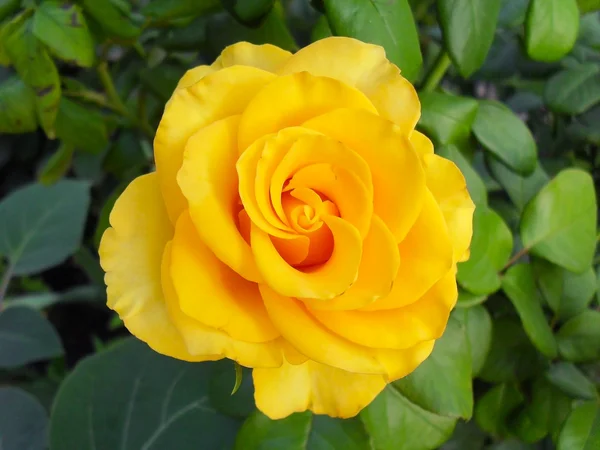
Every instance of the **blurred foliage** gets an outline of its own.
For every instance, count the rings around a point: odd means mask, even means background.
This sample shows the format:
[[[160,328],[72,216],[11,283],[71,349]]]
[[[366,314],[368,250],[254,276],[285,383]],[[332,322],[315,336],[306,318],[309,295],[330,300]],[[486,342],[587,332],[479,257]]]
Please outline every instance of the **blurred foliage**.
[[[600,450],[600,309],[597,204],[600,170],[600,0],[0,0],[0,315],[0,445],[4,450],[167,449],[245,449],[510,450],[525,449]],[[164,106],[179,78],[190,67],[211,62],[225,46],[241,40],[274,44],[292,51],[331,34],[350,36],[384,46],[388,56],[417,87],[423,105],[419,127],[434,140],[436,151],[461,167],[477,207],[470,261],[458,266],[459,300],[446,332],[429,359],[411,375],[392,384],[355,419],[342,420],[302,413],[274,422],[255,410],[250,373],[228,361],[194,365],[160,356],[129,336],[118,318],[108,312],[96,249],[115,199],[135,176],[153,169],[152,139]]]

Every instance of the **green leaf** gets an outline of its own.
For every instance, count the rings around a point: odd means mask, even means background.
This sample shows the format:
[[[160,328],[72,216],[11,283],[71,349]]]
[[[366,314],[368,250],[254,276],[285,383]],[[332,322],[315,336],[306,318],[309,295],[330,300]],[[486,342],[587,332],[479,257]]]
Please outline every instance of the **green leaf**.
[[[459,308],[463,309],[472,307],[484,303],[488,298],[488,294],[482,294],[480,295],[469,292],[459,287],[458,292],[458,297],[457,301],[456,308]]]
[[[568,68],[559,72],[548,80],[544,92],[545,101],[551,109],[557,112],[574,115],[582,113],[600,101],[600,68],[597,64],[587,63]]]
[[[503,290],[511,301],[520,317],[524,327],[525,331],[533,343],[543,354],[549,358],[555,358],[557,355],[557,345],[549,325],[544,314],[535,283],[532,269],[530,264],[518,264],[511,267],[506,273],[502,281]]]
[[[450,437],[456,424],[456,419],[437,415],[424,410],[412,403],[393,387],[388,385],[377,398],[361,412],[360,416],[372,440],[374,447],[379,450],[429,450],[438,447]]]
[[[311,33],[311,42],[314,42],[318,40],[332,36],[332,32],[326,17],[325,15],[321,15],[316,21]]]
[[[334,35],[352,37],[368,43],[380,45],[386,50],[387,58],[401,69],[403,76],[410,81],[414,81],[418,75],[422,65],[422,58],[416,26],[408,0],[368,0],[324,0],[326,14]]]
[[[70,145],[63,142],[59,146],[55,152],[47,161],[44,165],[38,176],[38,181],[42,184],[48,186],[55,183],[64,176],[71,166],[73,156],[74,148]]]
[[[63,348],[59,337],[50,323],[38,312],[33,309],[25,307],[13,307],[6,309],[0,313],[0,368],[16,368],[30,363],[54,358],[63,354]]]
[[[414,371],[409,375],[394,382],[394,385],[403,396],[413,403],[426,410],[442,416],[468,419],[472,416],[473,402],[473,396],[471,378],[472,371],[471,360],[468,343],[464,327],[456,319],[451,319],[442,337],[436,341],[432,354]]]
[[[4,20],[7,17],[18,9],[21,3],[21,0],[0,0],[0,22]]]
[[[572,397],[589,400],[598,398],[598,394],[594,385],[576,366],[571,363],[565,362],[558,362],[550,367],[546,373],[547,380],[563,392]]]
[[[557,61],[567,54],[573,47],[577,38],[579,26],[579,11],[575,0],[531,0],[527,15],[525,43],[528,55],[535,60],[548,62]]]
[[[456,309],[452,314],[464,325],[471,355],[472,371],[472,376],[477,376],[482,369],[491,347],[493,323],[491,317],[486,308],[481,305],[476,305],[471,307]]]
[[[506,191],[512,202],[521,212],[527,204],[550,179],[539,163],[537,163],[533,172],[527,176],[522,176],[516,173],[492,155],[488,155],[486,162],[493,176],[502,186]]]
[[[509,109],[501,103],[496,101],[487,100],[479,102],[479,107],[473,126],[473,132],[482,145],[507,165],[522,175],[528,175],[533,172],[537,164],[537,150],[534,138],[525,123]]]
[[[556,315],[556,318],[562,320],[568,319],[584,311],[591,302],[596,291],[596,275],[591,267],[587,270],[579,274],[566,270],[544,260],[536,258],[533,262],[533,267],[537,280],[538,285],[547,303]]]
[[[474,421],[465,422],[459,421],[450,440],[440,447],[440,450],[483,450],[487,434],[478,428]]]
[[[513,245],[512,233],[500,216],[494,211],[484,206],[480,206],[475,209],[473,227],[474,231],[471,246],[471,252],[469,260],[458,265],[457,280],[462,287],[475,294],[488,294],[500,289],[501,283],[498,273],[508,261]]]
[[[269,13],[275,2],[275,0],[220,0],[223,5],[237,20],[250,26],[258,24],[265,15]]]
[[[479,378],[492,383],[524,380],[538,373],[540,369],[540,356],[529,340],[517,318],[504,316],[494,320],[492,343],[483,368],[479,374]]]
[[[342,420],[320,415],[313,415],[309,412],[297,413],[280,420],[272,420],[257,410],[244,423],[237,437],[235,450],[264,450],[273,449],[306,450],[370,450],[369,438],[365,431],[363,426],[357,418]]]
[[[518,27],[524,23],[528,6],[529,0],[502,0],[502,6],[499,15],[499,25],[510,28]]]
[[[591,265],[596,243],[596,221],[597,209],[596,198],[593,180],[589,174],[579,169],[567,169],[562,171],[540,191],[524,210],[521,225],[521,238],[524,246],[530,249],[532,253],[574,272],[583,272]]]
[[[23,275],[39,272],[60,263],[77,250],[80,244],[90,199],[89,194],[89,186],[86,182],[63,180],[50,187],[45,187],[38,184],[32,184],[14,191],[0,202],[0,255],[7,257],[15,275]]]
[[[88,30],[85,19],[79,6],[68,2],[60,1],[45,1],[36,9],[33,19],[33,33],[41,41],[59,58],[82,67],[90,67],[94,64],[95,55],[94,42]]]
[[[79,150],[85,151],[96,154],[101,152],[108,146],[108,135],[105,123],[101,114],[87,107],[82,106],[68,99],[63,97],[60,102],[58,115],[55,123],[57,137]]]
[[[142,15],[159,20],[165,20],[182,17],[194,17],[211,12],[220,7],[220,0],[171,0],[167,1],[161,0],[151,0],[142,10]]]
[[[593,361],[600,358],[600,312],[589,310],[572,318],[561,327],[556,336],[560,355],[567,360],[575,362]]]
[[[132,449],[170,449],[185,450],[230,448],[240,423],[236,420],[218,413],[212,406],[209,399],[210,363],[190,363],[166,357],[155,352],[139,341],[129,338],[79,363],[62,384],[54,402],[50,428],[50,450]]]
[[[131,40],[135,39],[141,33],[141,29],[133,23],[127,15],[119,8],[118,8],[109,1],[99,2],[96,0],[82,0],[83,10],[90,16],[101,26],[104,32],[110,36]],[[166,4],[169,5],[174,2],[171,1]]]
[[[592,450],[600,448],[600,405],[596,402],[589,402],[580,405],[573,410],[569,416],[560,433],[557,445],[557,450]]]
[[[474,415],[477,424],[484,430],[496,436],[503,436],[508,434],[508,430],[507,421],[511,413],[524,401],[524,397],[514,384],[510,383],[503,383],[495,386],[486,392],[476,403]]]
[[[31,395],[21,389],[13,387],[0,387],[0,429],[0,441],[2,445],[2,450],[42,450],[46,448],[47,418],[47,413],[39,402]]]
[[[584,14],[591,11],[600,10],[600,0],[577,0],[577,1],[579,8],[580,13]]]
[[[211,364],[210,385],[210,390],[209,394],[211,403],[218,411],[226,415],[244,419],[250,415],[256,409],[254,399],[254,390],[251,370],[241,367],[243,375],[240,380],[240,385],[238,390],[232,395],[232,388],[236,382],[237,378],[237,372],[234,368],[236,362],[226,359]]]
[[[451,160],[458,166],[465,178],[470,196],[477,205],[487,205],[487,192],[485,184],[479,175],[457,146],[453,145],[446,145],[437,149],[437,154],[443,157]]]
[[[502,0],[438,0],[439,19],[443,32],[446,47],[454,63],[463,77],[467,78],[483,65],[493,41]]]
[[[5,41],[6,49],[12,63],[23,81],[33,89],[36,95],[36,108],[39,122],[49,138],[55,138],[54,125],[58,110],[61,94],[60,80],[56,66],[41,42],[36,38],[32,31],[32,19],[27,19],[7,36],[2,36]]]
[[[37,126],[35,95],[31,89],[23,83],[21,79],[13,76],[3,81],[0,85],[0,133],[6,133],[17,134],[31,132],[36,130]]]
[[[471,132],[471,128],[476,116],[478,107],[478,102],[472,98],[457,96],[434,92],[421,92],[420,97],[422,112],[419,123],[419,127],[431,138],[438,144],[442,145],[455,143],[460,144],[467,141]]]

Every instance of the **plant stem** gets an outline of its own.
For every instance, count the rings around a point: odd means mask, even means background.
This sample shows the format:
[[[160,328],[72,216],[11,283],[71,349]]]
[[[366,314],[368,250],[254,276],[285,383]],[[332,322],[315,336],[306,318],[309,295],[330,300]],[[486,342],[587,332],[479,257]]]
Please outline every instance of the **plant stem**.
[[[528,253],[530,249],[525,247],[515,254],[507,263],[502,269],[502,271],[504,271],[516,263],[520,258],[524,256]]]
[[[444,76],[451,64],[451,60],[448,54],[443,50],[441,50],[439,55],[430,71],[427,76],[424,83],[422,91],[426,92],[430,92],[435,90]]]
[[[12,277],[14,269],[14,265],[9,264],[6,269],[4,273],[0,282],[0,312],[2,309],[2,303],[8,288],[9,283]]]

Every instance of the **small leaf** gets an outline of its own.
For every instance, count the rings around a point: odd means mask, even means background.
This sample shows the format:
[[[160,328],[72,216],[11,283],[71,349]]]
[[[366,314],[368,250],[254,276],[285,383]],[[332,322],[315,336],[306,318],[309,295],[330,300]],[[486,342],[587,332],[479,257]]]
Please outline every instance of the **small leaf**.
[[[110,1],[100,2],[96,0],[82,0],[83,10],[99,23],[103,30],[107,35],[131,40],[136,38],[141,33],[141,29],[133,23],[127,15],[119,8],[114,5]],[[168,5],[173,4],[172,0],[166,4]]]
[[[597,209],[596,198],[593,180],[589,174],[579,169],[567,169],[560,172],[551,182],[547,184],[527,206],[524,211],[521,223],[521,237],[524,246],[530,249],[532,253],[574,272],[583,272],[591,265],[596,243],[596,221]]]
[[[220,0],[170,0],[166,2],[163,0],[150,0],[142,10],[142,15],[158,20],[165,20],[183,17],[196,17],[210,12],[220,7]]]
[[[579,26],[579,12],[576,0],[531,0],[527,15],[525,42],[528,55],[535,60],[548,62],[557,61],[567,54],[573,47],[577,38]]]
[[[493,41],[502,0],[438,0],[437,4],[446,46],[454,63],[463,77],[467,78],[479,68],[485,60]]]
[[[520,391],[511,383],[503,383],[495,386],[485,393],[476,403],[474,416],[477,423],[482,429],[496,436],[502,436],[508,434],[507,421],[510,415],[519,405],[523,403],[524,398]]]
[[[465,178],[470,196],[477,205],[487,205],[487,192],[486,187],[482,179],[457,146],[453,145],[447,145],[436,149],[436,153],[443,157],[451,160],[458,166]]]
[[[241,366],[236,362],[234,362],[235,376],[235,383],[231,392],[231,395],[233,395],[237,392],[241,385],[242,381],[243,374],[242,371],[242,366]]]
[[[471,246],[471,252],[469,260],[458,265],[457,280],[462,287],[474,294],[488,294],[494,292],[500,288],[501,282],[498,273],[504,266],[508,260],[513,247],[512,232],[497,213],[486,207],[480,206],[475,209],[473,227],[474,231]]]
[[[89,194],[89,185],[84,182],[63,180],[50,187],[45,187],[38,184],[32,184],[14,191],[0,202],[0,255],[7,257],[15,275],[36,273],[60,263],[77,250],[80,244],[90,199]]]
[[[422,110],[422,114],[419,123],[420,128],[424,130],[426,134],[438,144],[442,145],[455,143],[460,144],[466,142],[471,132],[471,128],[476,116],[478,107],[478,102],[471,98],[451,95],[434,92],[421,92],[420,97]]]
[[[565,362],[559,362],[552,365],[548,370],[545,375],[549,382],[571,397],[579,398],[589,400],[598,398],[598,394],[594,385],[576,366],[571,363]]]
[[[30,363],[54,358],[63,354],[63,348],[59,337],[52,326],[39,312],[27,307],[10,307],[0,313],[0,368],[9,369],[23,366]]]
[[[583,113],[584,112],[600,101],[600,68],[597,64],[587,63],[568,68],[559,72],[548,80],[544,92],[545,101],[551,109],[557,112],[574,115]]]
[[[600,312],[589,310],[572,318],[561,327],[556,336],[560,355],[564,358],[570,361],[577,362],[594,361],[600,358]]]
[[[105,123],[101,114],[87,107],[82,106],[68,99],[63,97],[60,102],[59,109],[55,124],[57,137],[79,150],[85,151],[96,154],[102,152],[108,144],[108,135]]]
[[[55,153],[51,156],[43,167],[38,176],[38,181],[42,184],[48,186],[55,183],[64,176],[71,166],[73,156],[74,148],[70,145],[63,142],[59,146]]]
[[[2,445],[2,450],[44,450],[46,447],[47,419],[47,413],[39,402],[31,395],[21,389],[13,387],[0,387],[0,429],[0,441]]]
[[[600,448],[600,405],[596,402],[589,402],[577,406],[570,414],[560,433],[557,445],[557,450],[592,450]]]
[[[68,2],[51,1],[44,1],[36,10],[33,19],[33,33],[41,41],[58,57],[68,62],[74,63],[82,67],[92,67],[95,58],[94,43],[88,29],[85,19],[79,6]]]
[[[492,153],[510,167],[522,175],[527,175],[533,172],[537,164],[537,150],[534,138],[525,123],[509,109],[501,103],[496,101],[487,100],[479,102],[479,107],[473,126],[473,131],[475,135],[485,148]]]
[[[414,81],[419,73],[422,65],[422,58],[416,26],[408,0],[368,0],[324,0],[326,14],[334,35],[352,37],[368,43],[380,45],[385,49],[387,58],[401,69],[403,76],[410,81]]]
[[[22,80],[17,77],[11,77],[0,83],[0,133],[20,134],[35,131],[37,126],[35,95],[31,88],[24,84]]]
[[[456,309],[453,314],[463,325],[465,329],[470,351],[472,364],[472,375],[477,376],[482,369],[491,347],[493,326],[492,319],[486,308],[481,305],[476,305],[471,307]]]
[[[555,358],[557,354],[557,345],[549,325],[544,314],[533,276],[531,265],[527,264],[518,264],[511,267],[506,273],[502,281],[503,290],[510,299],[521,319],[525,331],[533,343],[543,354],[549,358]]]

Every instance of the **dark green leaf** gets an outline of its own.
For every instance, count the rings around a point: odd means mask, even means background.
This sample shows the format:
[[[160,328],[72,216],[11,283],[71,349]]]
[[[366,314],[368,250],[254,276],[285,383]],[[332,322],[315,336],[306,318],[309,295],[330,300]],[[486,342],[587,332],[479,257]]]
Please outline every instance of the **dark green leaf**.
[[[196,50],[206,44],[207,38],[207,25],[209,18],[205,16],[196,18],[188,27],[170,29],[160,43],[165,50]]]
[[[166,20],[181,17],[198,16],[218,9],[220,5],[220,0],[171,0],[167,1],[161,0],[152,0],[143,8],[142,13],[146,16],[159,20]]]
[[[531,0],[527,15],[526,32],[526,46],[528,54],[533,59],[548,62],[557,61],[567,54],[573,47],[577,38],[579,26],[579,11],[575,0]]]
[[[252,374],[250,370],[242,368],[242,372],[241,383],[238,390],[233,394],[231,393],[237,378],[237,374],[234,368],[235,363],[227,359],[213,363],[211,368],[210,387],[210,394],[211,405],[220,412],[227,415],[235,417],[245,418],[251,414],[255,409],[254,396],[254,389],[252,379]]]
[[[557,345],[549,325],[544,314],[539,296],[536,287],[531,266],[528,264],[518,264],[511,267],[506,273],[502,281],[503,290],[509,298],[517,311],[523,324],[525,331],[533,343],[543,354],[549,358],[555,358],[557,354]]]
[[[420,96],[422,111],[419,125],[426,133],[431,138],[438,144],[464,143],[468,138],[471,132],[471,128],[476,116],[478,107],[477,101],[471,98],[456,96],[434,92],[422,92]]]
[[[33,91],[27,86],[17,77],[12,77],[0,83],[0,133],[13,133],[17,134],[30,132],[35,130],[37,126],[35,95]]]
[[[311,33],[311,41],[314,42],[321,39],[332,36],[332,32],[326,17],[327,16],[321,15],[315,24]]]
[[[465,178],[470,196],[477,205],[487,205],[487,192],[486,187],[482,179],[456,145],[448,145],[437,148],[437,153],[441,156],[451,160],[458,166]]]
[[[596,10],[600,10],[600,0],[577,0],[578,5],[581,13],[584,14],[588,12]]]
[[[469,260],[458,265],[457,279],[462,287],[475,294],[488,294],[494,292],[500,288],[501,282],[498,273],[508,261],[513,245],[512,234],[510,230],[498,214],[487,207],[480,206],[475,209],[473,227],[474,231],[472,240]]]
[[[584,112],[595,104],[600,102],[600,65],[588,63],[569,68],[558,73],[551,78],[546,85],[544,93],[545,100],[549,107],[555,111],[567,114],[579,114]]]
[[[386,50],[387,58],[401,69],[403,76],[410,81],[414,81],[419,73],[422,63],[422,58],[416,26],[408,0],[324,0],[326,14],[334,35],[352,37],[370,43],[380,45]]]
[[[437,0],[438,8],[441,26],[443,30],[445,43],[452,59],[463,77],[467,78],[481,66],[485,60],[493,41],[502,0]]]
[[[94,43],[88,29],[85,19],[79,6],[68,2],[60,1],[45,1],[36,9],[33,19],[33,33],[41,41],[58,57],[68,62],[84,67],[92,67],[95,58]]]
[[[226,9],[238,20],[243,23],[247,24],[251,26],[256,24],[270,11],[276,0],[221,0],[221,2]]]
[[[18,9],[21,3],[21,0],[0,0],[0,22],[2,21],[11,14]]]
[[[456,419],[437,415],[426,411],[409,401],[392,386],[388,386],[376,399],[359,414],[362,419],[376,449],[381,450],[428,450],[436,448],[447,440],[451,435],[456,424]]]
[[[125,339],[120,343],[81,362],[62,384],[55,400],[50,428],[50,449],[55,450],[122,449],[126,450],[175,449],[179,450],[216,449],[230,448],[239,425],[238,421],[220,414],[211,407],[209,399],[210,363],[189,363],[166,357],[154,352],[144,344],[133,339]]]
[[[42,184],[48,186],[55,183],[64,176],[71,166],[74,149],[74,147],[63,142],[59,146],[53,155],[47,160],[38,176],[38,181]]]
[[[483,367],[491,346],[493,325],[491,317],[486,308],[480,305],[476,305],[471,307],[457,309],[453,312],[453,316],[460,320],[465,329],[471,355],[472,369],[473,376],[477,376]]]
[[[450,440],[440,447],[440,450],[483,450],[486,438],[486,433],[479,429],[473,421],[465,422],[459,421]]]
[[[501,0],[502,4],[498,21],[500,26],[510,27],[513,28],[521,25],[524,23],[528,6],[529,0]]]
[[[89,185],[84,182],[63,180],[50,187],[34,184],[14,191],[0,202],[0,254],[6,257],[13,268],[13,274],[18,275],[29,274],[41,271],[60,263],[77,250],[80,244],[89,203]]]
[[[559,362],[552,365],[546,373],[546,377],[548,381],[565,393],[572,397],[590,400],[599,397],[594,385],[576,366],[571,363],[565,362]]]
[[[82,0],[84,11],[100,24],[105,33],[109,35],[125,39],[134,39],[140,34],[141,29],[133,23],[130,19],[121,9],[116,7],[109,1],[99,2],[96,0]],[[174,2],[168,2],[169,5]]]
[[[502,103],[488,100],[479,102],[479,107],[473,126],[473,132],[482,145],[511,168],[523,175],[532,174],[537,164],[537,150],[535,142],[531,133],[524,122]]]
[[[556,336],[558,344],[559,352],[563,358],[573,362],[593,361],[600,358],[600,312],[589,310],[572,318],[561,327]]]
[[[575,169],[567,169],[560,172],[551,182],[547,184],[527,206],[524,211],[521,224],[521,236],[524,246],[530,249],[532,253],[574,272],[582,272],[590,267],[595,249],[596,237],[596,224],[597,206],[593,180],[589,174],[581,170]]]
[[[25,365],[30,363],[53,358],[63,354],[63,348],[59,337],[52,326],[38,311],[25,307],[10,307],[0,313],[0,368],[13,368]]]
[[[68,99],[63,97],[60,102],[58,115],[55,123],[57,137],[79,150],[97,154],[103,151],[108,144],[108,136],[106,127],[101,114],[87,107],[82,106]]]
[[[20,389],[12,387],[0,387],[0,424],[0,442],[2,450],[46,450],[47,415],[45,410],[33,396]]]
[[[569,416],[560,433],[557,445],[557,450],[594,450],[600,448],[600,405],[596,402],[589,402],[580,405],[573,410]]]
[[[523,402],[524,397],[514,384],[510,383],[503,383],[495,386],[485,393],[476,403],[475,408],[474,416],[477,423],[482,429],[496,436],[505,436],[508,432],[507,420],[510,414]]]

